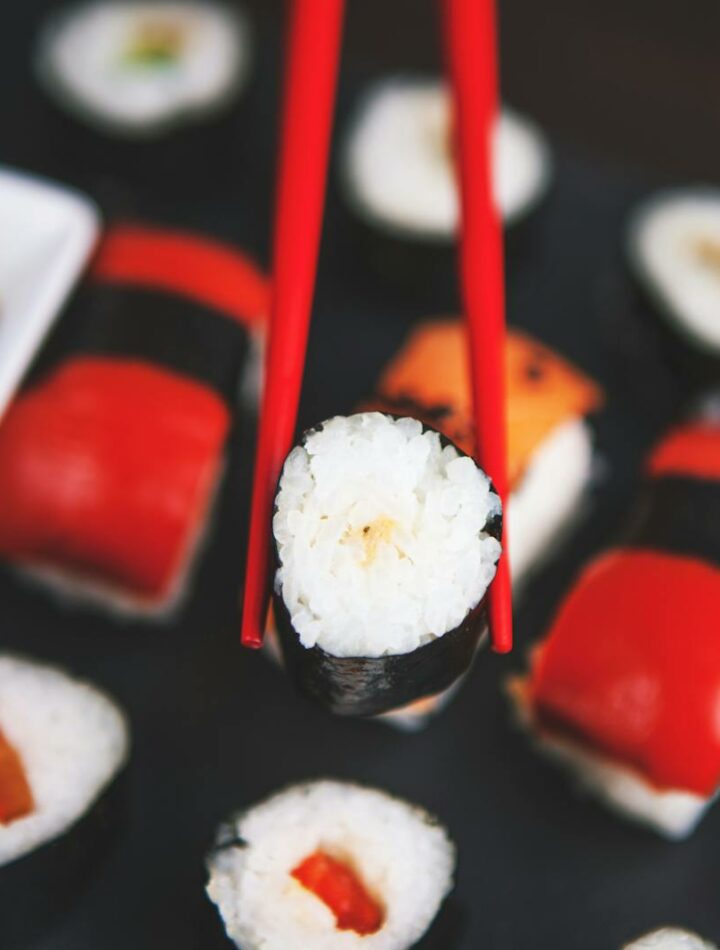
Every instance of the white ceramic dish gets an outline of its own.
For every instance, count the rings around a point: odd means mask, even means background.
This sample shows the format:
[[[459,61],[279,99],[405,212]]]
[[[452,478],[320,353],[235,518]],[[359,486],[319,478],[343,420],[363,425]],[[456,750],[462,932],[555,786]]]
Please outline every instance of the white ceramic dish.
[[[76,191],[0,165],[0,417],[4,411],[30,362],[84,266],[98,235],[100,220],[98,210],[91,200]]]

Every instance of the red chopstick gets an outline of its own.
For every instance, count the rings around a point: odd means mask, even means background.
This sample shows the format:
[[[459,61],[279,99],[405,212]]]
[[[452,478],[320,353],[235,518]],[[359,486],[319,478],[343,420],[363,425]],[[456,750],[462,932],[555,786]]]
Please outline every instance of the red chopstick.
[[[502,223],[494,197],[492,139],[498,111],[496,30],[494,0],[443,0],[447,50],[454,97],[460,171],[461,212],[460,276],[469,343],[476,438],[476,453],[479,463],[491,477],[507,511],[507,475],[504,358],[504,285]],[[507,531],[503,529],[503,550],[489,595],[490,626],[493,649],[501,654],[512,648],[512,619],[511,588],[508,564]]]
[[[273,303],[254,477],[242,623],[242,644],[255,648],[262,645],[269,591],[271,510],[274,493],[284,459],[292,446],[299,402],[321,234],[327,169],[345,0],[292,0],[276,200],[273,258]]]

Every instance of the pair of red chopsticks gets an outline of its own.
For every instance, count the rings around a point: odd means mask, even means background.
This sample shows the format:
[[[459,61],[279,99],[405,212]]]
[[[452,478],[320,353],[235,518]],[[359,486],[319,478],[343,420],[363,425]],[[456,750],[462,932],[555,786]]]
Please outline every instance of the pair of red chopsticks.
[[[241,642],[248,647],[261,647],[268,603],[271,506],[282,464],[293,443],[305,357],[323,215],[325,186],[345,0],[291,0],[290,44],[287,67],[276,204],[274,242],[273,305],[253,490]],[[504,300],[502,226],[494,200],[492,138],[498,107],[494,0],[443,0],[447,49],[455,101],[459,147],[462,215],[460,270],[468,333],[478,462],[491,477],[504,503],[507,498],[504,374]],[[509,652],[512,644],[511,596],[506,537],[503,537],[503,552],[489,596],[492,646],[497,653]]]

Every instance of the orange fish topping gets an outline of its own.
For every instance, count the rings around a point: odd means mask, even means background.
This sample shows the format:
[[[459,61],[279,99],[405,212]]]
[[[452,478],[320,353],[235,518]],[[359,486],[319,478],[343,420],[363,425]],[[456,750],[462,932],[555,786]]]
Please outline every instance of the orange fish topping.
[[[354,870],[345,863],[336,859],[319,849],[306,858],[291,872],[291,876],[320,899],[335,914],[337,930],[351,930],[362,936],[375,933],[382,927],[384,920],[384,912],[376,900],[370,895]]]
[[[444,433],[468,453],[473,451],[472,408],[464,327],[459,320],[441,320],[428,321],[417,328],[383,374],[378,387],[379,403],[374,407],[408,411]],[[558,425],[569,419],[587,414],[602,405],[602,391],[591,380],[550,349],[517,330],[509,330],[506,337],[505,364],[507,386],[508,474],[511,487],[521,478],[534,452]]]
[[[0,731],[0,825],[6,824],[30,814],[34,809],[34,802],[32,794],[19,754]]]

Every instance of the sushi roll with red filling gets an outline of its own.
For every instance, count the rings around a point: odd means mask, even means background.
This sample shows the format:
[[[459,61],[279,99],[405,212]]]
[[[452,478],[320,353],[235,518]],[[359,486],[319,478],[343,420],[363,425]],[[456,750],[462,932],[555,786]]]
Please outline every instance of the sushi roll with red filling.
[[[720,426],[716,417],[705,416],[670,432],[650,456],[645,497],[623,546],[601,555],[584,570],[559,611],[546,639],[532,652],[529,675],[512,683],[511,693],[540,750],[564,763],[592,793],[623,815],[673,839],[689,835],[716,796],[720,782],[720,724],[717,713],[720,690],[720,640],[718,633],[720,590]]]
[[[273,530],[277,561],[274,590],[274,612],[284,664],[301,691],[338,715],[370,716],[387,712],[450,687],[470,666],[477,647],[487,634],[486,591],[494,576],[500,551],[501,504],[488,478],[469,457],[420,421],[373,412],[333,418],[306,433],[285,461],[276,495]]]
[[[41,33],[36,56],[37,74],[50,95],[80,119],[116,135],[139,137],[154,136],[217,111],[230,102],[243,86],[249,71],[250,55],[249,27],[236,6],[209,0],[130,0],[93,0],[74,5],[52,16]]]
[[[137,227],[119,227],[110,231],[100,249],[90,276],[59,325],[28,384],[11,405],[0,424],[0,555],[9,563],[65,591],[134,612],[159,615],[168,613],[179,603],[208,520],[223,467],[225,446],[252,340],[260,330],[267,300],[267,286],[261,275],[243,255],[207,239]]]
[[[663,927],[642,936],[625,945],[622,950],[717,950],[716,945],[709,942],[689,931],[673,927]]]
[[[62,671],[15,656],[0,653],[0,944],[6,950],[25,944],[63,911],[75,892],[96,869],[97,862],[109,842],[114,809],[117,804],[118,779],[128,757],[129,735],[125,718],[114,702],[93,686],[74,679]]]
[[[338,781],[324,780],[293,786],[235,816],[219,830],[215,847],[208,859],[209,882],[206,891],[217,906],[229,938],[245,950],[326,950],[361,947],[371,950],[405,950],[415,944],[431,924],[453,882],[455,849],[443,827],[423,809],[376,790]]]

